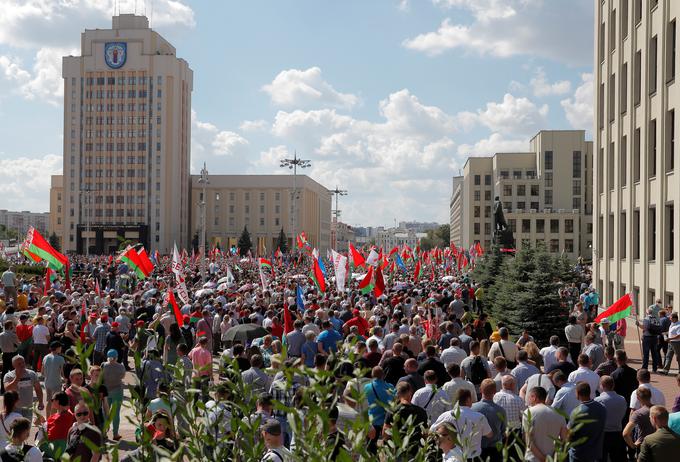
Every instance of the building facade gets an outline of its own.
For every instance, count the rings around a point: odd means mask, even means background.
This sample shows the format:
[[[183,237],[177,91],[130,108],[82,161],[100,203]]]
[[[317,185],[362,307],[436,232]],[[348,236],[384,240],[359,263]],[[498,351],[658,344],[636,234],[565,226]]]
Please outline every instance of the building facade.
[[[491,157],[470,157],[465,164],[462,177],[454,177],[450,208],[451,238],[453,243],[467,249],[479,241],[484,248],[490,248],[493,235],[493,208],[496,195],[502,201],[505,218],[514,235],[516,247],[543,245],[551,253],[563,253],[574,260],[580,256],[588,258],[592,247],[592,195],[591,191],[592,167],[592,142],[585,141],[585,131],[573,130],[543,130],[531,139],[529,152],[507,153],[497,153]]]
[[[376,235],[375,240],[376,246],[383,249],[383,251],[388,252],[395,247],[403,247],[401,246],[406,245],[413,249],[419,245],[421,239],[427,237],[427,233],[423,232],[417,232],[411,229],[399,228],[390,228],[379,231]]]
[[[46,212],[42,213],[38,213],[27,211],[10,211],[3,209],[0,212],[0,225],[3,225],[7,230],[16,231],[19,240],[23,240],[29,228],[33,227],[47,238],[47,234],[53,231],[50,225],[50,213]]]
[[[349,243],[351,242],[354,244],[356,241],[355,231],[354,231],[353,227],[343,222],[335,222],[336,240],[336,245],[335,250],[342,252],[346,252],[348,248]]]
[[[147,17],[123,14],[112,17],[112,29],[85,30],[81,35],[81,55],[63,57],[64,104],[63,173],[61,192],[62,200],[60,217],[55,211],[55,223],[60,218],[63,226],[62,247],[65,251],[108,253],[117,248],[121,238],[141,241],[149,248],[167,252],[175,242],[186,247],[189,242],[189,221],[191,95],[193,84],[193,74],[186,61],[176,56],[175,48],[156,32],[151,30]]]
[[[297,175],[296,184],[297,191],[296,214],[292,214],[293,175],[210,175],[203,198],[203,184],[199,182],[200,176],[191,175],[191,219],[190,228],[192,236],[201,232],[201,202],[205,200],[206,243],[211,247],[217,244],[223,249],[235,247],[245,226],[249,231],[254,251],[259,255],[268,255],[276,250],[278,239],[282,228],[287,238],[289,250],[294,248],[295,242],[294,232],[298,233],[304,231],[310,245],[319,249],[323,256],[330,245],[331,196],[329,190],[305,175]],[[295,222],[291,219],[295,215]]]
[[[677,52],[676,47],[677,19],[680,14],[680,2],[669,0],[631,1],[605,0],[595,3],[595,114],[594,138],[596,158],[595,168],[594,221],[593,281],[605,304],[609,304],[624,294],[632,292],[641,315],[644,307],[661,298],[665,305],[672,305],[676,294],[680,292],[680,272],[674,257],[677,243],[678,216],[674,210],[674,203],[680,201],[680,183],[675,175],[675,157],[676,111],[680,102],[680,87],[675,86]]]

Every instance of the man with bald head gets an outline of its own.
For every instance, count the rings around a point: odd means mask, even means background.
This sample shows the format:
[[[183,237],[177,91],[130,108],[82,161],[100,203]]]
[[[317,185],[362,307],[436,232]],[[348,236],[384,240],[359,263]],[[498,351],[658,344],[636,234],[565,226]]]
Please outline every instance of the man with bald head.
[[[500,406],[505,410],[507,417],[507,426],[509,430],[519,430],[521,426],[522,414],[526,407],[524,401],[516,394],[516,379],[511,375],[506,375],[501,378],[502,388],[493,396],[493,402]]]
[[[410,384],[414,392],[423,387],[425,384],[423,376],[417,371],[419,366],[417,360],[413,358],[410,358],[405,361],[404,365],[404,369],[406,374],[397,381],[400,382],[404,381]]]

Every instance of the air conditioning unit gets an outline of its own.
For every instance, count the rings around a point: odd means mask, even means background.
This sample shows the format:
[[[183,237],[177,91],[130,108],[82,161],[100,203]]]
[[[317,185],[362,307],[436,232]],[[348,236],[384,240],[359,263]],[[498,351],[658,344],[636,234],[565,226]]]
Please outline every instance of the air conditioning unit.
[[[535,213],[538,211],[535,209],[531,209],[530,208],[529,213]]]
[[[552,208],[550,207],[545,207],[544,210],[544,212],[548,213],[552,213]]]

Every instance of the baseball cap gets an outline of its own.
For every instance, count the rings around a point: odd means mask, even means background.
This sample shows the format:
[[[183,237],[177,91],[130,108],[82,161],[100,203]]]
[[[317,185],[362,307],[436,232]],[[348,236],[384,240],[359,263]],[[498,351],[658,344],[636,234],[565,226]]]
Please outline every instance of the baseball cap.
[[[116,358],[118,357],[118,353],[116,350],[112,349],[111,349],[109,351],[108,349],[107,356],[109,358]]]
[[[269,434],[276,436],[281,435],[281,425],[278,420],[274,419],[267,419],[261,427],[261,430]]]
[[[111,325],[112,328],[117,327],[119,327],[119,323],[114,321]]]

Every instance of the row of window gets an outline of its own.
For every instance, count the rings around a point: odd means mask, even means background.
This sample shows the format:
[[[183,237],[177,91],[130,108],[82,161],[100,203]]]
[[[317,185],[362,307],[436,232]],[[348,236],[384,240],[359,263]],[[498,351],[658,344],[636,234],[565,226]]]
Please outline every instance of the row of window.
[[[147,151],[147,143],[143,142],[134,143],[128,142],[127,144],[121,143],[86,143],[84,147],[84,152],[96,152],[133,151]],[[157,150],[160,151],[160,143],[157,143]]]
[[[229,192],[229,201],[236,201],[236,192]],[[244,194],[244,201],[251,201],[251,193],[247,191]],[[275,192],[274,197],[276,201],[280,201],[281,197],[281,192]],[[259,195],[259,199],[261,202],[265,201],[265,193],[260,191]],[[219,201],[221,197],[219,192],[215,192],[214,197],[215,201]],[[203,193],[199,191],[199,201],[203,201]]]
[[[83,112],[122,112],[126,111],[131,112],[143,112],[147,110],[147,103],[128,103],[99,103],[95,104],[91,103],[82,104],[82,108]],[[160,101],[156,103],[156,109],[160,112],[162,106]],[[76,105],[72,103],[71,108],[72,113],[76,111]]]
[[[152,122],[152,117],[140,116],[133,116],[99,116],[93,117],[89,116],[85,118],[85,125],[91,125],[94,123],[96,125],[145,125]],[[156,116],[156,124],[161,125],[161,116]],[[76,123],[75,117],[72,117],[72,124]]]
[[[228,226],[231,228],[235,227],[235,219],[232,215],[228,219]],[[274,226],[279,228],[280,224],[280,218],[276,217],[274,220]],[[259,220],[259,226],[264,228],[265,224],[265,220],[262,216]],[[216,216],[214,219],[214,226],[220,226],[220,219]],[[247,226],[250,225],[250,217],[245,217],[245,223]]]
[[[88,139],[95,138],[131,138],[144,137],[148,136],[149,132],[145,127],[140,129],[131,129],[123,130],[125,129],[113,130],[84,130],[84,138]],[[157,136],[160,136],[160,127],[157,130]],[[75,138],[75,132],[73,129],[71,135]]]
[[[619,187],[626,187],[628,179],[628,143],[627,136],[623,135],[620,140],[618,153],[619,161],[617,166],[615,161],[616,155],[616,147],[613,141],[608,144],[607,163],[605,168],[605,148],[601,146],[598,161],[598,192],[603,194],[604,186],[604,173],[606,168],[608,185],[610,189],[614,189],[616,177],[619,182]],[[666,112],[666,124],[664,150],[664,158],[665,174],[674,171],[675,157],[675,109]],[[657,138],[658,134],[658,128],[657,119],[652,119],[648,125],[648,140],[646,164],[647,170],[647,175],[649,179],[656,177],[659,159]],[[639,127],[634,130],[632,149],[632,168],[631,173],[633,182],[639,182],[641,175],[641,131]]]
[[[105,90],[87,91],[83,94],[85,99],[122,99],[126,98],[130,99],[141,98],[146,98],[149,96],[149,92],[145,89],[137,90],[133,89],[126,90]],[[162,97],[162,93],[161,89],[157,89],[156,94],[158,98]]]
[[[641,251],[641,245],[646,245],[647,259],[654,262],[657,258],[657,209],[654,205],[648,209],[647,232],[645,236],[646,242],[641,243],[641,218],[639,209],[633,211],[631,230],[632,258],[636,260],[640,259]],[[626,259],[628,250],[627,233],[628,228],[627,211],[621,211],[618,216],[619,221],[617,230],[615,235],[614,225],[615,215],[611,213],[608,217],[607,230],[607,255],[613,259],[616,242],[618,244],[619,259]],[[664,242],[664,251],[663,260],[668,262],[674,260],[675,241],[674,236],[674,203],[669,203],[663,207],[664,219],[664,232],[660,235]],[[599,259],[603,258],[604,242],[604,217],[600,215],[598,223],[599,230],[598,235]]]
[[[517,227],[517,223],[519,220],[521,226],[521,233],[530,233],[532,232],[542,234],[546,232],[546,221],[548,221],[549,227],[549,233],[558,234],[561,232],[568,233],[574,233],[574,219],[565,219],[562,226],[560,219],[537,219],[533,220],[529,219],[524,219],[518,220],[514,219],[508,219],[508,226],[514,233],[518,232]],[[479,234],[481,224],[475,221],[474,226],[474,233]],[[490,234],[491,230],[491,223],[484,223],[485,229],[485,234]],[[592,224],[587,223],[586,228],[586,234],[592,234]],[[532,221],[533,223],[533,231],[532,228]]]
[[[97,85],[137,85],[135,84],[144,85],[147,83],[152,83],[152,77],[142,76],[119,76],[117,77],[90,77],[86,78],[86,83],[88,86]],[[162,76],[157,76],[156,78],[159,85],[162,83]],[[71,85],[75,85],[76,81],[75,78],[72,78]]]

